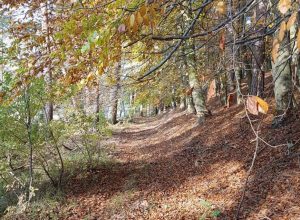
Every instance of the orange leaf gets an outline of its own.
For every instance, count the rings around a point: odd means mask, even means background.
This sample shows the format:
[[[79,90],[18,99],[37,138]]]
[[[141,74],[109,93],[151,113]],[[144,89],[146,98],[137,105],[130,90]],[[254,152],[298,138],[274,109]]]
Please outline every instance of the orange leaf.
[[[277,60],[279,48],[280,45],[279,44],[278,39],[275,39],[273,43],[273,48],[271,53],[273,62],[274,64],[276,60]]]
[[[278,39],[280,43],[284,38],[287,27],[286,23],[284,22],[286,21],[282,21],[281,25],[280,26],[280,30],[278,35]]]
[[[145,14],[145,16],[143,18],[143,22],[146,26],[150,25],[150,19],[148,15],[149,14]]]
[[[140,10],[140,15],[143,16],[145,15],[147,10],[145,5],[144,5],[140,8],[139,12]]]
[[[225,49],[225,36],[224,32],[223,32],[220,39],[219,46],[222,51],[226,50]]]
[[[300,27],[297,34],[297,47],[299,51],[300,49]]]
[[[289,19],[287,23],[286,29],[289,30],[290,30],[290,29],[293,25],[295,22],[296,21],[298,12],[294,12]]]

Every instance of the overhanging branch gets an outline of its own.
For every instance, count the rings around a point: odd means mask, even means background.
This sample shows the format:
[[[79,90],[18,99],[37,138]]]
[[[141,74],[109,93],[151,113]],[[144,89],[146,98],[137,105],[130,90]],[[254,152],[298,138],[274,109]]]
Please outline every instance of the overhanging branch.
[[[190,25],[183,35],[183,38],[179,40],[175,46],[169,54],[157,65],[153,67],[142,76],[138,78],[139,81],[143,79],[157,70],[165,64],[172,56],[181,45],[183,41],[184,41],[186,36],[188,36],[188,35],[193,28],[200,16],[203,11],[203,10],[206,6],[212,2],[212,0],[206,0],[199,9],[195,17]]]

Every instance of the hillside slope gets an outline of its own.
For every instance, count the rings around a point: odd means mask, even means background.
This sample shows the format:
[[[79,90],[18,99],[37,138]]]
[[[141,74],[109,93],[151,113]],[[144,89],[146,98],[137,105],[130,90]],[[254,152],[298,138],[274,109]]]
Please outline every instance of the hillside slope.
[[[183,112],[171,112],[157,118],[150,118],[138,120],[133,124],[116,126],[110,143],[115,145],[114,157],[117,161],[113,166],[100,168],[90,173],[83,178],[78,178],[71,181],[68,193],[68,202],[64,208],[69,219],[80,219],[85,217],[89,219],[192,219],[207,218],[226,219],[234,219],[240,200],[255,148],[254,135],[247,120],[244,116],[243,106],[234,106],[228,109],[220,108],[202,125],[197,125],[195,116],[187,115]],[[283,128],[271,129],[271,123],[272,115],[268,115],[263,121],[260,131],[261,136],[272,145],[298,142],[289,152],[286,147],[271,148],[260,142],[259,153],[249,180],[239,217],[243,219],[300,219],[300,164],[299,151],[300,125],[299,112],[295,112]]]

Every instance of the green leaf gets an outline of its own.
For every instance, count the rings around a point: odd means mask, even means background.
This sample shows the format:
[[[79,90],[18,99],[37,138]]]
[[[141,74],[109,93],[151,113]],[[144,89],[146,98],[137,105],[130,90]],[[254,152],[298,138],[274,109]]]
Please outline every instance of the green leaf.
[[[214,210],[212,213],[212,217],[219,217],[221,215],[221,211],[219,210]]]
[[[95,31],[89,35],[88,40],[89,42],[94,43],[99,39],[99,35],[97,31]]]
[[[208,208],[212,207],[211,206],[211,202],[210,204],[208,201],[201,199],[200,200],[200,204],[205,207]]]
[[[89,51],[90,49],[90,44],[91,43],[87,42],[82,46],[81,51],[81,53],[85,53]]]

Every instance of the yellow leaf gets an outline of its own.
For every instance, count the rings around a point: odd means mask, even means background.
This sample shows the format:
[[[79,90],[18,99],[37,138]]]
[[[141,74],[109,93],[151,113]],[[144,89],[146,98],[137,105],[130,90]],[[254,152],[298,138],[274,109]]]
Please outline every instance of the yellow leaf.
[[[224,1],[219,1],[216,6],[216,11],[221,14],[225,14],[226,12],[226,6]]]
[[[149,14],[153,17],[155,17],[156,13],[154,9],[154,7],[150,7],[149,10]]]
[[[139,11],[137,14],[137,20],[138,24],[142,24],[143,20],[143,18],[140,13]]]
[[[264,101],[264,100],[259,97],[255,96],[256,99],[258,104],[258,111],[264,114],[267,114],[269,107],[268,103]]]
[[[130,27],[133,27],[135,23],[135,16],[133,13],[130,17],[130,22],[129,20]]]
[[[148,26],[150,24],[150,20],[148,15],[146,13],[144,17],[143,16],[143,21],[146,26]]]
[[[280,0],[278,4],[278,10],[283,14],[285,14],[291,7],[291,0]]]
[[[300,49],[300,30],[299,28],[297,35],[297,47],[299,51]]]
[[[284,22],[286,21],[282,21],[282,23],[281,23],[279,32],[278,37],[279,42],[281,42],[284,38],[287,27],[286,23]]]
[[[87,77],[87,82],[90,82],[94,80],[95,78],[94,74],[92,73],[90,73]]]
[[[139,11],[141,16],[144,16],[145,15],[147,10],[145,5],[141,6],[141,7]]]
[[[295,22],[296,21],[298,12],[294,12],[289,19],[287,23],[287,25],[286,29],[289,30],[290,30],[290,29],[293,25]]]

